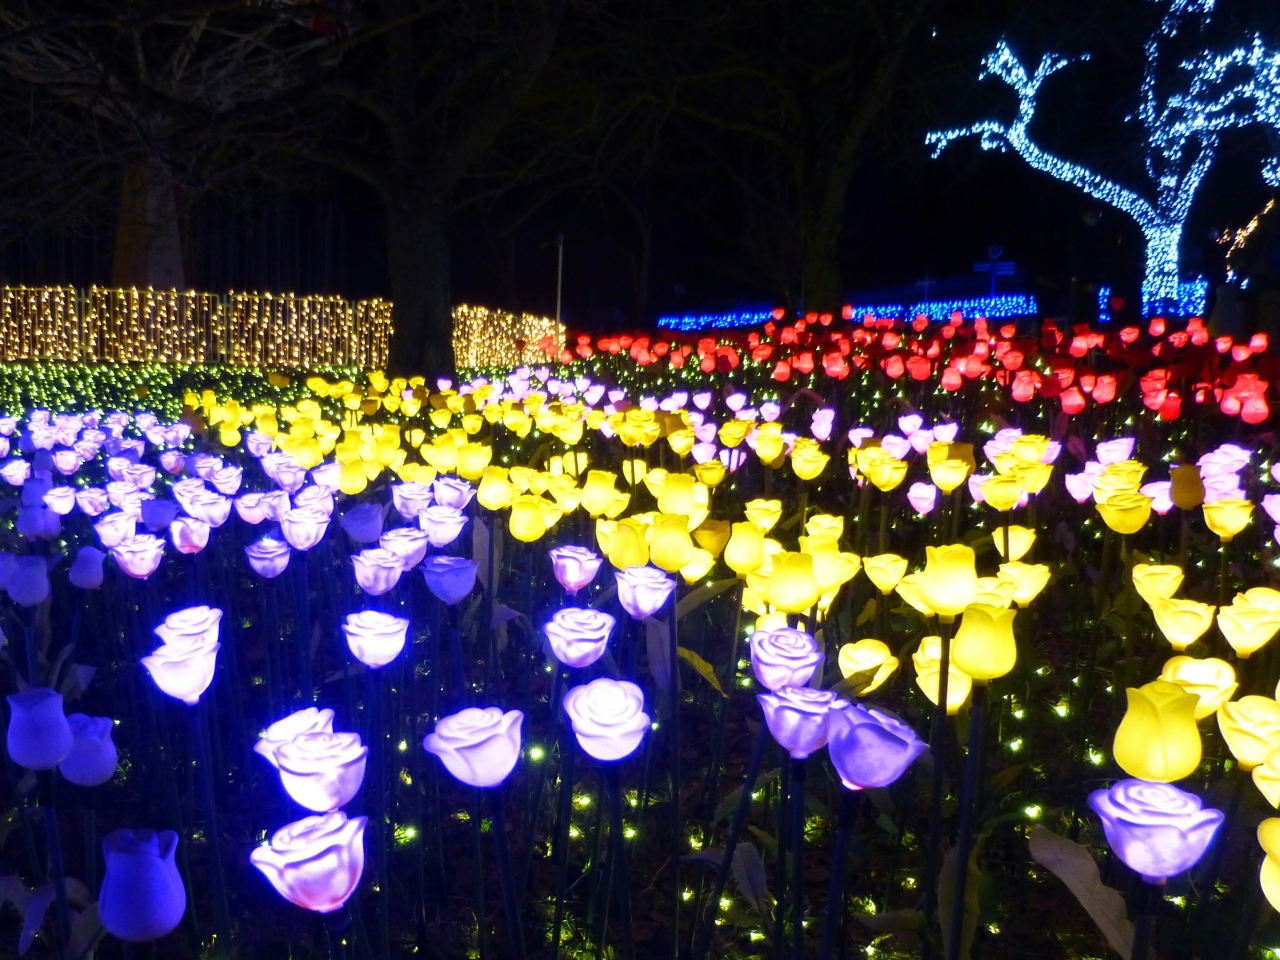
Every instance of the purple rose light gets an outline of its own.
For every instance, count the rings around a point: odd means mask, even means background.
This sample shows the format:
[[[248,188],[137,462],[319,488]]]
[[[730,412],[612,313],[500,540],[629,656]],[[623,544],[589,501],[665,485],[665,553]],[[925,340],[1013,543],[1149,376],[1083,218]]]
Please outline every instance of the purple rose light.
[[[771,692],[787,687],[805,687],[823,662],[824,656],[813,637],[799,630],[784,627],[769,631],[755,631],[749,641],[751,665],[757,680]]]
[[[216,664],[216,655],[219,648],[218,636],[222,610],[205,606],[195,606],[171,614],[153,631],[164,641],[163,645],[141,661],[161,691],[190,705],[195,705],[212,681]]]
[[[513,770],[520,754],[523,713],[517,709],[504,713],[500,707],[477,708],[471,707],[440,719],[433,732],[424,737],[422,748],[438,757],[450,774],[463,783],[477,788],[488,788],[498,786]]]
[[[395,554],[400,559],[402,570],[406,573],[421,563],[424,559],[429,542],[428,534],[424,531],[413,527],[400,527],[384,531],[378,541],[382,548]]]
[[[140,517],[150,532],[154,533],[165,529],[177,518],[178,510],[178,505],[171,500],[154,498],[142,501],[139,508]]]
[[[107,932],[126,942],[146,942],[165,936],[177,927],[185,913],[186,895],[175,861],[178,837],[173,831],[130,830],[120,829],[109,833],[103,840],[105,864],[98,905],[102,925]]]
[[[67,516],[76,507],[75,488],[67,486],[58,486],[50,489],[43,497],[44,504],[52,511],[60,516]]]
[[[164,552],[164,540],[150,534],[142,534],[126,538],[111,550],[117,564],[127,575],[136,579],[146,579],[158,568]]]
[[[1224,819],[1223,812],[1213,808],[1203,809],[1201,798],[1168,784],[1129,779],[1116,783],[1108,790],[1093,791],[1088,803],[1100,817],[1107,840],[1113,851],[1132,869],[1150,882],[1157,882],[1188,870],[1196,864],[1204,854]]]
[[[448,476],[435,478],[432,489],[435,504],[460,511],[465,508],[475,494],[475,489],[467,481]]]
[[[675,588],[675,580],[652,566],[626,568],[615,572],[618,597],[622,606],[633,619],[642,620],[657,613],[665,604]]]
[[[182,472],[185,467],[185,457],[183,453],[177,450],[167,450],[160,454],[159,461],[163,469],[171,475],[176,475]]]
[[[280,515],[280,522],[283,535],[290,545],[296,549],[306,551],[317,545],[327,532],[329,521],[329,516],[311,508],[293,508]]]
[[[340,522],[342,527],[353,541],[362,544],[376,542],[382,534],[384,514],[382,506],[371,503],[364,503],[353,507],[345,513]]]
[[[356,658],[370,668],[380,668],[391,662],[402,650],[405,645],[409,620],[373,610],[365,610],[347,615],[343,628],[350,650]]]
[[[74,744],[73,730],[64,714],[62,695],[49,688],[29,688],[7,697],[10,708],[10,718],[6,736],[6,745],[10,756],[15,763],[30,770],[49,770],[56,766],[70,754]]]
[[[420,568],[429,589],[436,598],[448,605],[455,605],[471,593],[475,583],[478,566],[476,562],[465,558],[441,555],[427,558]]]
[[[591,583],[596,576],[603,559],[591,550],[580,546],[569,545],[552,548],[548,552],[556,579],[569,594],[573,595]]]
[[[209,490],[205,489],[187,496],[187,501],[183,505],[184,510],[191,516],[206,523],[211,527],[219,527],[225,523],[229,516],[231,508],[231,499]]]
[[[601,677],[584,685],[575,686],[564,694],[563,704],[579,744],[586,753],[596,759],[606,762],[620,760],[631,754],[639,745],[651,724],[650,716],[645,712],[643,690],[633,683]]]
[[[104,489],[96,487],[87,487],[76,491],[76,503],[80,510],[88,516],[93,517],[101,515],[108,508],[109,500]]]
[[[349,819],[340,811],[302,818],[275,832],[268,845],[255,847],[250,854],[250,861],[269,881],[281,896],[298,906],[320,913],[331,913],[341,908],[358,886],[363,872],[364,858],[363,834],[368,819],[364,817]]]
[[[394,588],[402,573],[402,561],[395,552],[378,547],[364,550],[351,556],[357,582],[363,591],[372,596],[381,596]]]
[[[73,586],[83,589],[98,589],[103,583],[103,561],[106,554],[92,546],[87,545],[80,547],[72,564],[68,571],[68,577]]]
[[[103,546],[109,549],[116,547],[125,540],[135,535],[137,519],[122,512],[112,512],[103,517],[94,526],[95,533]]]
[[[555,656],[561,663],[573,668],[583,668],[597,661],[604,652],[610,635],[616,623],[615,618],[604,612],[589,608],[568,607],[557,611],[544,626],[544,632]]]
[[[210,481],[219,493],[227,496],[231,496],[238,492],[242,482],[243,474],[241,468],[229,465],[218,469],[213,474]]]
[[[48,561],[42,556],[21,556],[14,559],[12,569],[9,575],[6,588],[12,600],[22,606],[31,607],[38,605],[50,596],[50,585],[48,575]]]
[[[279,767],[275,754],[279,748],[301,734],[314,733],[331,733],[334,716],[333,710],[310,707],[298,711],[270,725],[254,746],[254,751],[271,763],[273,767]]]
[[[339,492],[342,469],[342,464],[337,461],[331,461],[319,465],[311,469],[310,474],[313,483],[333,494]]]
[[[830,723],[828,714],[838,701],[832,691],[812,689],[807,687],[788,687],[766,694],[756,695],[763,708],[768,727],[775,740],[795,759],[804,759],[827,743]]]
[[[438,548],[448,546],[457,538],[468,521],[459,508],[438,504],[434,504],[425,508],[418,516],[419,525],[427,534],[431,545]]]
[[[190,517],[181,517],[174,520],[169,526],[170,539],[176,549],[181,553],[191,555],[199,553],[208,545],[211,528],[207,522]]]
[[[845,787],[850,790],[886,787],[898,780],[915,759],[928,748],[910,726],[877,710],[839,700],[829,710],[829,755]]]
[[[350,802],[361,787],[366,767],[368,748],[362,744],[358,734],[318,731],[299,734],[274,749],[273,758],[286,792],[300,805],[315,812],[324,813],[336,810]]]
[[[234,504],[236,512],[243,521],[252,525],[257,525],[267,518],[263,503],[264,493],[246,493],[235,499]]]
[[[400,484],[393,484],[391,488],[393,505],[399,514],[407,520],[416,519],[433,501],[430,485],[414,482],[407,482]]]
[[[914,510],[921,515],[927,515],[934,510],[937,500],[938,488],[930,483],[918,482],[911,485],[907,494],[908,500]]]
[[[107,782],[114,776],[118,762],[118,753],[111,737],[114,725],[109,717],[92,717],[82,714],[73,714],[66,717],[73,736],[72,751],[59,763],[59,769],[64,778],[75,784],[87,787],[100,785]]]
[[[287,567],[291,556],[291,550],[288,543],[268,536],[246,547],[245,552],[248,562],[255,572],[268,579],[273,579],[283,573]]]

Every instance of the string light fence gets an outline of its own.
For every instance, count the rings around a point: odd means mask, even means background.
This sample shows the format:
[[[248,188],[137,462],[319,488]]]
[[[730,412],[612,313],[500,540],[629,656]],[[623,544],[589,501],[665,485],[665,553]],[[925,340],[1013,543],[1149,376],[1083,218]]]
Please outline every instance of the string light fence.
[[[565,339],[565,327],[553,318],[496,310],[463,304],[454,308],[453,340],[456,365],[462,369],[478,369],[501,366],[511,368],[527,364],[541,364],[547,359],[538,342],[549,335],[559,344]]]

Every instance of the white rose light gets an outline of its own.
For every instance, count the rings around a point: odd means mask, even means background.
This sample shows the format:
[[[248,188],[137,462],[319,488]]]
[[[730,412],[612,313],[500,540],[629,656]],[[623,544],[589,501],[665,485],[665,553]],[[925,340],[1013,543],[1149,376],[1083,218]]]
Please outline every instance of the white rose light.
[[[154,631],[165,643],[141,661],[163,693],[194,706],[212,681],[216,664],[216,655],[219,648],[218,637],[222,610],[199,605],[170,614]]]
[[[617,761],[629,755],[638,747],[650,725],[650,716],[643,711],[644,699],[642,689],[633,683],[600,677],[587,684],[573,687],[564,694],[563,704],[579,744],[587,754],[600,761]]]
[[[438,756],[450,774],[463,783],[476,788],[490,788],[501,784],[514,768],[520,754],[523,713],[517,709],[503,713],[500,707],[476,708],[472,707],[442,718],[437,724],[435,730],[424,738],[423,749]]]

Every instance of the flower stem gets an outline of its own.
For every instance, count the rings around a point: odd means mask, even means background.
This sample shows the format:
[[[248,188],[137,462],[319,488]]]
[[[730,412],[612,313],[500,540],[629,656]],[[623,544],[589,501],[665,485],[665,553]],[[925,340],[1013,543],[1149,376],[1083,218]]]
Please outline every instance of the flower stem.
[[[930,739],[930,751],[933,762],[926,860],[926,887],[924,912],[926,923],[931,923],[937,912],[938,860],[941,832],[941,810],[943,795],[945,752],[948,710],[947,705],[950,660],[951,622],[942,621],[939,626],[941,639],[938,684],[938,701],[933,714]]]
[[[606,770],[611,810],[611,823],[610,832],[611,844],[610,859],[613,866],[620,916],[623,929],[622,940],[626,960],[634,960],[635,952],[632,925],[631,900],[626,845],[624,840],[622,798],[619,764],[614,762],[606,764]]]
[[[789,804],[792,768],[788,758],[784,756],[781,763],[776,828],[776,853],[775,872],[777,891],[775,898],[775,920],[773,934],[772,952],[774,960],[782,960],[785,952],[784,921],[786,898],[786,860],[790,809]]]
[[[680,854],[683,847],[683,829],[681,805],[680,716],[679,662],[676,605],[676,591],[673,590],[670,598],[669,619],[669,649],[671,710],[669,740],[671,747],[670,769],[672,790],[672,835],[673,839],[672,856],[673,884],[670,953],[672,960],[679,960],[680,948],[680,908],[682,900]]]
[[[207,725],[207,706],[202,700],[189,715],[190,725],[194,743],[197,773],[205,821],[206,847],[209,853],[209,869],[213,898],[214,929],[217,942],[216,953],[229,956],[234,952],[224,875],[219,846],[219,833],[211,765],[210,767]]]
[[[69,946],[71,925],[67,896],[66,881],[59,833],[56,796],[56,775],[52,770],[40,773],[44,795],[44,818],[49,861],[49,872],[55,895],[55,911],[59,948],[65,958]]]
[[[863,793],[842,789],[838,825],[831,865],[831,872],[820,939],[819,960],[830,960],[837,928],[841,925],[840,921],[843,910],[843,885],[849,836]]]
[[[805,830],[804,791],[807,770],[806,760],[792,758],[791,763],[792,768],[790,841],[792,846],[792,960],[801,960],[804,956],[804,853]]]
[[[492,828],[496,846],[506,914],[509,956],[517,960],[524,960],[525,950],[520,919],[519,898],[515,885],[507,839],[504,811],[505,791],[500,788],[490,792],[490,807],[493,815]]]
[[[528,878],[531,871],[535,834],[538,826],[543,794],[550,765],[550,751],[549,746],[544,752],[543,760],[539,765],[537,781],[532,800],[526,811],[526,823],[524,833],[523,858],[518,889],[522,892],[527,889]],[[563,687],[561,666],[558,662],[553,664],[554,674],[550,705],[549,745],[559,724],[560,702]]]
[[[960,805],[960,820],[956,851],[954,890],[947,945],[947,960],[958,960],[961,953],[965,895],[968,878],[968,866],[979,777],[981,770],[983,746],[983,715],[987,697],[987,687],[985,683],[975,681],[973,687],[969,731],[969,740]]]
[[[575,747],[571,734],[566,732],[562,738],[561,758],[561,780],[557,819],[556,854],[556,880],[555,903],[552,930],[552,956],[558,960],[560,953],[560,936],[564,913],[564,900],[567,882],[569,833],[570,827]]]
[[[485,903],[485,880],[481,842],[481,814],[480,793],[478,788],[471,788],[472,797],[470,821],[472,838],[473,866],[475,873],[475,913],[477,925],[478,952],[480,960],[488,960],[489,955],[488,944],[488,934]]]

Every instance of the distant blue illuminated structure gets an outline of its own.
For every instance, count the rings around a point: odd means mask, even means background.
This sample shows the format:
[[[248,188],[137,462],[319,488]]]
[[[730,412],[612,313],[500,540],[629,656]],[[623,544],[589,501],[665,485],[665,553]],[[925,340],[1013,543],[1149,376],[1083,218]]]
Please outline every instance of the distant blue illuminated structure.
[[[1207,306],[1209,283],[1204,277],[1197,278],[1179,283],[1176,312],[1171,310],[1172,315],[1182,317],[1203,317]],[[1104,323],[1111,321],[1110,303],[1111,291],[1110,286],[1101,286],[1098,292],[1099,322]],[[1148,311],[1145,315],[1149,317],[1159,315],[1160,311]]]
[[[958,311],[965,320],[981,317],[991,320],[1003,320],[1035,315],[1039,313],[1036,298],[1029,294],[1006,293],[992,296],[923,301],[908,305],[900,302],[856,304],[850,308],[853,320],[858,323],[867,313],[879,318],[898,318],[910,320],[922,314],[935,322],[945,321]],[[658,317],[658,326],[664,329],[688,332],[716,329],[734,329],[761,325],[772,318],[772,311],[767,309],[752,309],[725,313],[672,315]]]
[[[1280,130],[1280,55],[1267,51],[1259,40],[1223,55],[1208,51],[1178,64],[1179,90],[1158,99],[1162,47],[1186,30],[1208,28],[1216,0],[1162,0],[1168,10],[1145,44],[1145,69],[1137,118],[1144,128],[1146,170],[1151,186],[1147,195],[1120,185],[1083,166],[1052,155],[1033,142],[1028,130],[1035,117],[1039,92],[1048,78],[1071,63],[1073,59],[1047,53],[1030,73],[1003,39],[985,60],[981,76],[995,75],[1019,95],[1017,118],[1008,124],[992,120],[928,134],[926,143],[933,146],[935,158],[955,140],[976,134],[983,150],[1012,150],[1033,168],[1068,183],[1135,219],[1146,240],[1146,265],[1142,293],[1145,313],[1171,314],[1183,304],[1179,278],[1179,249],[1184,226],[1196,193],[1210,167],[1224,131],[1258,123]],[[1272,156],[1264,162],[1263,176],[1274,186],[1280,183],[1280,160]]]

